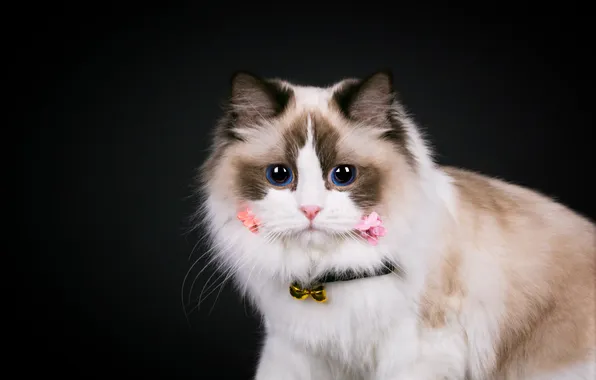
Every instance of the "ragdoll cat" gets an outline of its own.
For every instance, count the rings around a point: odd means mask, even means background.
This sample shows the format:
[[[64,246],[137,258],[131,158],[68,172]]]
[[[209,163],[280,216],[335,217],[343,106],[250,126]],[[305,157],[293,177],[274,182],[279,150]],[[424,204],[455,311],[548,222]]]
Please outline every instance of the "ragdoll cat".
[[[262,316],[266,334],[256,373],[256,380],[328,380],[549,379],[595,379],[596,228],[592,222],[537,192],[471,172],[435,164],[421,133],[396,98],[390,73],[382,70],[364,79],[347,79],[327,88],[298,86],[281,80],[268,80],[243,72],[233,75],[227,111],[215,130],[212,152],[201,170],[200,190],[205,199],[199,213],[213,245],[216,259],[234,274],[239,291],[248,296]]]

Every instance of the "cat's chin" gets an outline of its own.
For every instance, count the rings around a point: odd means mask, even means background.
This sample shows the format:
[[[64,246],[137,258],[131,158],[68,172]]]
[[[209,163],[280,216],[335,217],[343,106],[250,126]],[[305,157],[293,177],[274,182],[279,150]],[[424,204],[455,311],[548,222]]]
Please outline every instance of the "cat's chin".
[[[267,238],[274,236],[276,240],[282,241],[286,244],[304,247],[310,247],[322,249],[329,246],[336,248],[338,244],[345,240],[355,240],[356,236],[353,229],[343,228],[339,226],[313,225],[306,224],[295,226],[292,228],[287,228],[284,232],[263,230],[264,235]]]
[[[297,243],[304,246],[318,247],[321,248],[331,245],[336,246],[339,241],[347,237],[347,231],[342,233],[338,231],[317,227],[309,226],[294,232],[291,238]]]
[[[310,245],[320,246],[325,245],[333,239],[333,236],[327,232],[323,230],[315,228],[306,228],[299,233],[297,237],[299,242],[300,243],[306,246],[312,246]]]

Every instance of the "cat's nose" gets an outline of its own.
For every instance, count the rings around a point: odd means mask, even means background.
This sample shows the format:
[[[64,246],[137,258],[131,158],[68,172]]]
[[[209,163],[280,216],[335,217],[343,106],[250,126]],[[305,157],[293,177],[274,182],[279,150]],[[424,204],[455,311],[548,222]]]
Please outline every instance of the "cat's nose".
[[[318,214],[321,210],[322,209],[318,206],[312,205],[307,205],[299,207],[301,210],[308,219],[312,221]]]

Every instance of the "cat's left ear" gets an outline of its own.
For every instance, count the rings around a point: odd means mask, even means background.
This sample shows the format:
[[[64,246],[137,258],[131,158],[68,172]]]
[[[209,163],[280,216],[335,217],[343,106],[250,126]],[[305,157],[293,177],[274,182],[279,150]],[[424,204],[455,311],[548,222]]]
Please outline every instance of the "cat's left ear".
[[[393,77],[391,71],[387,69],[379,71],[361,80],[345,80],[339,87],[334,94],[334,99],[341,113],[349,119],[358,122],[363,122],[374,125],[385,124],[389,121],[391,108],[395,95],[393,87]]]

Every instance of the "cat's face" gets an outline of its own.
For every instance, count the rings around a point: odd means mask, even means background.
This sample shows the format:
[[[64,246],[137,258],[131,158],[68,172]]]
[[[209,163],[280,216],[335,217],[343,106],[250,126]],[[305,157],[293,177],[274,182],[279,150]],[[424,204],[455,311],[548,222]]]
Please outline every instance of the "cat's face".
[[[217,128],[213,153],[203,168],[203,177],[207,194],[211,201],[209,213],[221,222],[243,224],[235,218],[237,212],[250,208],[260,223],[257,236],[265,241],[304,246],[336,246],[343,241],[358,239],[353,229],[362,217],[374,211],[383,217],[399,195],[403,184],[415,172],[414,161],[407,148],[407,136],[400,122],[399,109],[395,108],[390,74],[378,73],[364,80],[346,80],[328,88],[301,87],[278,81],[266,81],[245,73],[238,73],[232,79],[232,94],[227,114]]]

